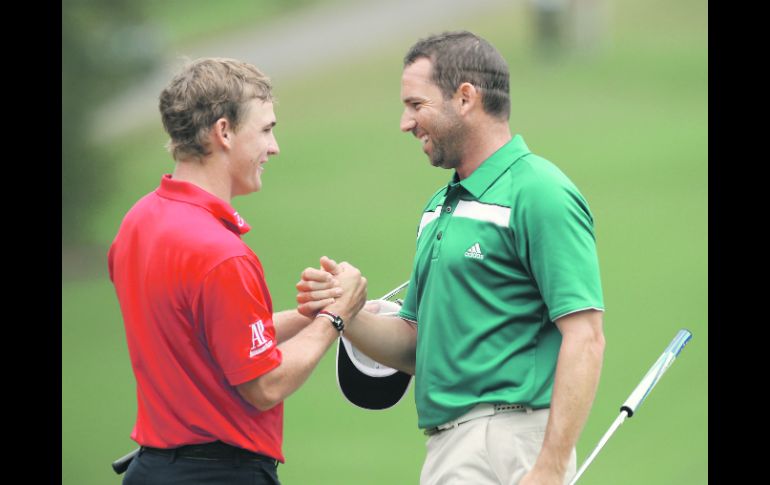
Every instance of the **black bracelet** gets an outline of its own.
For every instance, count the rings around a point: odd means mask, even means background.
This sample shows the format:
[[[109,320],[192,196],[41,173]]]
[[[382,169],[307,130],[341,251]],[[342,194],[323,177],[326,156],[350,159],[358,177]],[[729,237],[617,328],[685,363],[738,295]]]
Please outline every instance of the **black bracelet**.
[[[318,312],[317,316],[325,317],[325,318],[329,319],[332,325],[337,331],[342,332],[344,328],[344,324],[343,319],[339,316],[325,310],[323,310]]]

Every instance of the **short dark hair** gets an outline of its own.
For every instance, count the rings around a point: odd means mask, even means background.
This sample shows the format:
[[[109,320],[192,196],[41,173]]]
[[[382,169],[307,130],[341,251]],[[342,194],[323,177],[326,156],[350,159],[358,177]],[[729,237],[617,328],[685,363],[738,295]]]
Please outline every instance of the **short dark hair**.
[[[175,160],[190,157],[201,157],[208,154],[207,143],[209,130],[218,119],[225,117],[232,125],[234,130],[238,129],[246,114],[248,103],[255,98],[265,102],[273,102],[272,87],[269,78],[253,65],[239,60],[226,58],[202,58],[188,63],[170,82],[159,97],[159,107],[164,127],[170,137],[167,147]]]
[[[449,99],[463,82],[468,82],[481,90],[483,107],[485,112],[495,117],[508,120],[510,115],[509,70],[507,63],[498,51],[487,41],[468,31],[455,31],[433,35],[419,40],[411,47],[404,58],[404,68],[421,58],[428,58],[432,64],[432,80],[440,89],[445,99]]]

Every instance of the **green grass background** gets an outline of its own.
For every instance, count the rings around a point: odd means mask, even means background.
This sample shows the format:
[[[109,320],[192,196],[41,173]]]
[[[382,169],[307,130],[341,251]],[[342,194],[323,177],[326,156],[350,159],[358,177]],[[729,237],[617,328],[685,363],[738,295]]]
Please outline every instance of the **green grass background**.
[[[594,212],[606,307],[605,330],[607,342],[602,378],[593,410],[578,445],[578,459],[581,463],[616,416],[620,405],[680,328],[689,328],[695,336],[635,416],[621,427],[580,481],[584,484],[703,484],[708,482],[708,224],[707,5],[705,1],[621,0],[608,9],[607,41],[599,56],[551,64],[536,62],[531,53],[531,21],[520,2],[488,15],[467,15],[462,23],[447,24],[446,29],[467,28],[485,37],[499,48],[511,66],[512,130],[523,135],[532,150],[556,163],[579,186]],[[324,254],[356,264],[369,279],[370,296],[376,297],[408,278],[419,213],[427,197],[452,174],[429,166],[415,139],[398,131],[401,57],[415,39],[396,37],[365,57],[344,60],[294,79],[276,79],[279,155],[267,163],[262,193],[235,199],[233,204],[254,228],[244,238],[263,262],[276,309],[291,308],[300,271]],[[118,304],[106,271],[106,251],[123,215],[138,198],[155,188],[162,174],[174,168],[163,148],[166,139],[158,121],[108,144],[121,180],[87,228],[93,249],[88,258],[96,269],[66,274],[62,282],[62,484],[119,484],[109,462],[136,447],[129,437],[136,411],[135,391]],[[402,402],[387,412],[365,412],[347,403],[337,389],[332,348],[303,388],[285,401],[285,463],[278,468],[283,484],[416,484],[424,454],[424,437],[417,428],[412,389]]]
[[[140,6],[142,15],[150,20],[163,32],[165,40],[174,47],[180,47],[192,43],[205,42],[219,35],[225,35],[239,29],[253,29],[262,23],[286,16],[303,8],[311,8],[334,3],[343,3],[347,0],[220,0],[214,4],[209,0],[153,0],[142,2]]]

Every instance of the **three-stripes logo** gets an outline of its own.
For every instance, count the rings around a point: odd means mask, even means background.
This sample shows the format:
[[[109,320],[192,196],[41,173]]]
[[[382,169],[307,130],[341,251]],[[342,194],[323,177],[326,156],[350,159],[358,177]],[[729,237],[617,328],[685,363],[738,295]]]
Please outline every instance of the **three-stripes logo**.
[[[482,260],[485,258],[481,250],[479,243],[476,243],[468,249],[465,253],[465,257]]]

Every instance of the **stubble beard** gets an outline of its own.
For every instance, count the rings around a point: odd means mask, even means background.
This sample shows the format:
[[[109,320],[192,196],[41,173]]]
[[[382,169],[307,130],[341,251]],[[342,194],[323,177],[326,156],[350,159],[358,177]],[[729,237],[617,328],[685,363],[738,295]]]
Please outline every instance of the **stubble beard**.
[[[446,169],[456,169],[460,164],[462,157],[462,149],[464,142],[464,128],[461,121],[448,105],[444,111],[446,115],[445,121],[435,129],[432,138],[433,149],[429,158],[432,165],[438,167]]]

